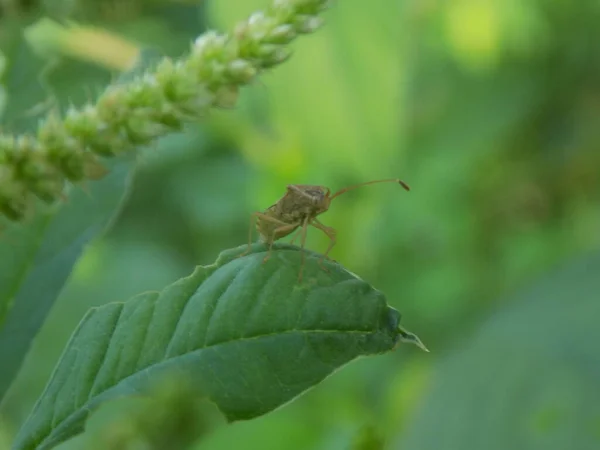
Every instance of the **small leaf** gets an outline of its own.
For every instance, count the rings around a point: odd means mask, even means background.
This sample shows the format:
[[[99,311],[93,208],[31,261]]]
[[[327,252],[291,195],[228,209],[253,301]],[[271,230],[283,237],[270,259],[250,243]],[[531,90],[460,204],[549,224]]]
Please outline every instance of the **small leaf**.
[[[214,265],[198,268],[190,277],[180,280],[159,293],[141,294],[124,303],[112,303],[90,311],[74,333],[49,383],[17,437],[15,449],[47,449],[80,432],[89,413],[104,401],[120,396],[141,393],[160,374],[174,370],[192,378],[199,387],[220,409],[230,421],[255,418],[282,405],[321,381],[337,369],[357,357],[391,351],[400,340],[399,313],[388,306],[382,294],[335,263],[327,261],[328,273],[318,265],[318,255],[308,251],[302,284],[297,282],[301,253],[296,246],[277,245],[270,260],[263,265],[266,247],[258,243],[247,256],[237,258],[246,246],[223,252]]]

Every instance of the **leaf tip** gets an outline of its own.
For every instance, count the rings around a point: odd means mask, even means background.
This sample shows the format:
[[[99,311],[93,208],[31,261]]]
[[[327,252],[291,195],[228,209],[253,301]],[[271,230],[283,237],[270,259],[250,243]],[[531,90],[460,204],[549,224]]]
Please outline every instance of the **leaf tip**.
[[[401,342],[406,342],[415,345],[424,351],[429,353],[429,350],[423,343],[417,335],[406,330],[401,327],[398,327],[398,330]]]

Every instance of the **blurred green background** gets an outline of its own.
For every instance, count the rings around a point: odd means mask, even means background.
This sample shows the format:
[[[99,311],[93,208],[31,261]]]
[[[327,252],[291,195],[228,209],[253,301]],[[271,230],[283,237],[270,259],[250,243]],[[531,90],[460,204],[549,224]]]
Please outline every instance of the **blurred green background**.
[[[371,186],[336,199],[321,221],[338,229],[338,243],[331,256],[385,293],[391,304],[402,312],[404,326],[417,333],[431,350],[429,355],[405,346],[393,354],[356,361],[296,401],[264,417],[217,430],[200,447],[204,449],[324,449],[379,448],[375,438],[358,441],[372,432],[386,440],[386,447],[405,450],[538,449],[600,449],[600,89],[600,2],[593,0],[407,0],[385,1],[341,0],[326,15],[327,27],[294,43],[294,57],[243,91],[236,109],[215,112],[207,120],[140,152],[135,184],[129,200],[113,228],[89,247],[48,319],[2,410],[0,440],[7,444],[40,393],[72,330],[89,306],[123,300],[142,291],[157,289],[191,272],[195,264],[210,264],[221,250],[246,243],[250,212],[268,207],[283,194],[287,183],[322,184],[334,189],[372,179],[400,177],[413,187],[409,194],[392,185]],[[226,29],[269,3],[265,0],[149,1],[137,0],[0,0],[1,117],[4,131],[13,132],[34,118],[24,112],[46,101],[78,104],[93,97],[111,78],[127,45],[151,46],[172,57],[186,53],[191,40],[207,28]],[[90,51],[110,55],[95,61],[68,52],[67,44],[49,49],[45,38],[30,32],[46,18],[100,28],[129,44],[90,39]],[[307,243],[311,249],[324,251],[328,239],[313,230]]]

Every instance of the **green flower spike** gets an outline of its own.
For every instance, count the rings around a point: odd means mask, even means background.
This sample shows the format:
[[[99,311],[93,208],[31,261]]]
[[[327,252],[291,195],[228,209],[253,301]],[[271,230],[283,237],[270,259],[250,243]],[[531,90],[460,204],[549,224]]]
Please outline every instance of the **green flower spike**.
[[[286,46],[299,35],[315,32],[323,23],[318,14],[325,10],[330,2],[326,0],[275,0],[266,11],[253,14],[247,21],[239,24],[231,34],[208,32],[196,39],[187,57],[176,61],[166,58],[150,70],[135,77],[129,82],[110,85],[95,103],[69,109],[64,118],[53,114],[41,121],[36,134],[22,136],[0,135],[0,215],[14,221],[19,221],[32,214],[36,197],[49,205],[64,197],[67,182],[76,183],[101,177],[107,172],[101,160],[133,151],[138,146],[147,145],[158,138],[181,129],[185,123],[197,121],[206,115],[212,107],[231,107],[237,100],[239,88],[248,84],[263,71],[282,63],[290,57],[292,51]]]

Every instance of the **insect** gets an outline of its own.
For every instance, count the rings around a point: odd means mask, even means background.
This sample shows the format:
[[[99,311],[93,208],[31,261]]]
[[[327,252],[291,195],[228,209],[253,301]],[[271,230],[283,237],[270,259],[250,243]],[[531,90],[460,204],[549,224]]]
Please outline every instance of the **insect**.
[[[262,212],[254,212],[251,217],[249,233],[248,249],[239,256],[244,256],[250,252],[252,243],[252,230],[256,220],[256,229],[260,236],[260,240],[269,245],[269,250],[263,261],[264,264],[271,257],[272,249],[274,242],[292,233],[299,228],[300,246],[304,251],[308,226],[313,226],[326,234],[330,242],[325,252],[319,261],[320,267],[328,273],[328,269],[322,264],[325,258],[329,259],[328,255],[336,243],[336,230],[321,223],[316,217],[328,210],[333,199],[349,191],[363,186],[377,183],[392,182],[399,184],[406,190],[410,190],[409,185],[398,179],[385,179],[362,183],[344,188],[331,195],[330,189],[324,186],[312,185],[288,185],[286,194],[274,204]],[[298,281],[301,281],[305,258],[303,251]],[[292,241],[296,240],[297,234]]]

